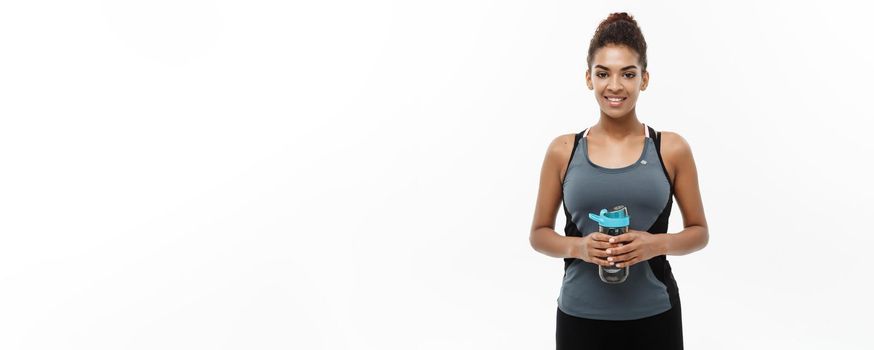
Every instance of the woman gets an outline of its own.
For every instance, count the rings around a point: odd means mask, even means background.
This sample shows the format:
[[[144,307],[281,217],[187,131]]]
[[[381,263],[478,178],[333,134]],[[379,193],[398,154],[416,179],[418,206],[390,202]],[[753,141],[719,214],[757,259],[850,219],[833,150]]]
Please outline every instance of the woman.
[[[551,142],[543,163],[530,241],[535,250],[551,257],[564,258],[565,270],[557,307],[556,340],[557,349],[683,349],[680,297],[666,255],[685,255],[701,249],[707,244],[709,235],[697,180],[697,172],[690,148],[684,138],[673,132],[659,132],[639,121],[635,111],[638,94],[646,89],[649,79],[644,38],[635,20],[625,12],[612,14],[599,25],[590,43],[585,77],[589,89],[593,91],[600,107],[599,122],[577,134],[560,135]],[[598,223],[588,218],[588,214],[616,206],[625,204],[630,218],[629,232],[615,237],[598,232]],[[598,273],[598,265],[605,267],[629,268],[628,278],[621,284],[602,283]],[[665,235],[674,196],[677,200],[685,227],[681,232]],[[557,211],[562,200],[567,221],[564,237],[554,230]]]

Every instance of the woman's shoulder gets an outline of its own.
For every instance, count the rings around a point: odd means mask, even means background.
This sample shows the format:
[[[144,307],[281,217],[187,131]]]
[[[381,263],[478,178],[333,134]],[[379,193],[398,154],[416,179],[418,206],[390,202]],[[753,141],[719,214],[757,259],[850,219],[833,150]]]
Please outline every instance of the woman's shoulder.
[[[568,133],[559,135],[553,138],[548,147],[550,154],[556,154],[560,155],[565,154],[569,154],[572,150],[575,139],[576,133]]]
[[[680,160],[685,158],[691,156],[691,147],[684,137],[679,134],[678,132],[664,130],[660,131],[661,139],[660,151],[664,157],[670,158],[673,160]]]
[[[548,146],[547,155],[548,160],[558,165],[565,164],[569,158],[574,146],[575,137],[576,133],[570,133],[566,134],[562,134],[554,137]]]

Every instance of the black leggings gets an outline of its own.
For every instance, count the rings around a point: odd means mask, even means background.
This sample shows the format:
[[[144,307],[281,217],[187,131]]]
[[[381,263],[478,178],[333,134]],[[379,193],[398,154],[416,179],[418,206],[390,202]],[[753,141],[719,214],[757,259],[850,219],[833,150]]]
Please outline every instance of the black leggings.
[[[586,319],[566,314],[559,309],[557,310],[556,343],[556,350],[588,350],[609,349],[613,350],[626,349],[662,349],[666,350],[683,349],[682,321],[680,304],[678,301],[675,306],[663,313],[641,319],[620,321]]]

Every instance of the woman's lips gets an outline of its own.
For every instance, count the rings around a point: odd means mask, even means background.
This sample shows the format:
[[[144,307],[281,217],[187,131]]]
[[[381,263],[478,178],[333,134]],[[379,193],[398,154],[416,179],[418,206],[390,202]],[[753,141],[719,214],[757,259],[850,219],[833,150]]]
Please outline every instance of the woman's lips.
[[[627,98],[628,97],[610,97],[604,96],[604,98],[607,102],[610,107],[617,107],[622,105]],[[613,100],[619,99],[621,98],[621,100],[615,101]]]

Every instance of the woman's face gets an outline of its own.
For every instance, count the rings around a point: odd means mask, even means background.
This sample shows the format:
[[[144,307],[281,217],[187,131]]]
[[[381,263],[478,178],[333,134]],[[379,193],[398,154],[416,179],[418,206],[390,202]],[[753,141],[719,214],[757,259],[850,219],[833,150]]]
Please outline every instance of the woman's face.
[[[649,76],[648,72],[642,73],[638,58],[638,53],[624,45],[609,44],[596,50],[591,67],[586,72],[586,81],[589,89],[594,91],[602,113],[614,118],[622,117],[633,111],[640,91],[645,90],[648,83]],[[621,101],[610,101],[614,97],[621,99]]]

